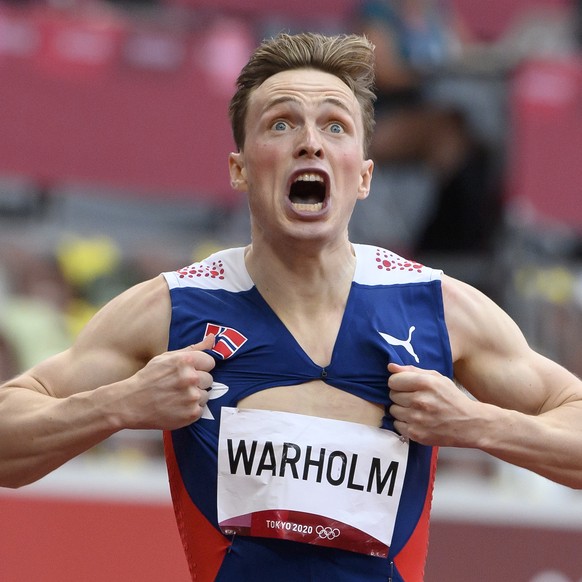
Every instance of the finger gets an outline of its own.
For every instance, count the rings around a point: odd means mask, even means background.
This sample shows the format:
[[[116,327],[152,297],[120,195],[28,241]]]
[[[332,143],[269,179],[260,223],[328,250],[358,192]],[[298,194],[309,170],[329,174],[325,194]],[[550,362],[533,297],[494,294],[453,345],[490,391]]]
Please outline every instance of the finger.
[[[199,351],[212,349],[213,345],[214,347],[215,335],[210,333],[209,335],[205,336],[203,340],[195,344],[190,345],[186,349],[194,350]]]
[[[407,408],[398,404],[393,404],[389,408],[389,413],[395,420],[404,421],[406,413]]]
[[[392,390],[406,391],[415,389],[418,376],[418,373],[422,371],[414,366],[408,365],[407,366],[394,363],[390,363],[387,370],[391,373],[388,379],[388,387]]]
[[[393,390],[404,391],[415,391],[429,387],[434,381],[434,379],[442,375],[434,370],[427,370],[411,366],[402,366],[395,364],[399,368],[399,372],[394,372],[389,376],[388,383],[388,387]],[[391,365],[390,363],[389,370]]]
[[[207,391],[211,389],[213,382],[213,377],[209,372],[197,370],[197,381],[196,385],[200,390]]]
[[[419,375],[415,372],[406,370],[391,374],[388,380],[388,386],[391,391],[399,391],[404,392],[413,391],[417,388],[419,380]]]
[[[210,350],[214,345],[215,338],[214,334],[210,334],[204,337],[201,341],[187,346],[183,348],[175,350],[170,350],[174,353],[185,352],[197,351]]]
[[[392,362],[391,361],[388,365],[388,371],[393,374],[396,374],[408,371],[415,371],[419,369],[414,366],[410,365],[403,365]]]
[[[400,435],[400,439],[404,442],[408,442],[410,439],[409,431],[409,427],[407,423],[400,421],[395,420],[393,423],[394,430]]]
[[[207,403],[209,399],[209,390],[205,390],[201,389],[200,392],[198,404],[202,407],[206,406]]]
[[[402,407],[410,407],[412,397],[410,393],[396,390],[389,390],[389,397],[392,403],[398,405]]]
[[[192,363],[197,370],[207,372],[211,370],[215,367],[216,363],[215,359],[204,350],[211,350],[214,344],[214,335],[212,334],[205,337],[202,341],[184,348],[183,351],[193,354]]]

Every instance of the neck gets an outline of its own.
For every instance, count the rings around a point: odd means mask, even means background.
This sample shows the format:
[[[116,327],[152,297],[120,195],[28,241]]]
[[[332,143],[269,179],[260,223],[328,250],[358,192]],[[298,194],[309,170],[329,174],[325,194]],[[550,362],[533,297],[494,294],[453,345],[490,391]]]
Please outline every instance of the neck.
[[[271,245],[250,244],[245,257],[247,268],[258,290],[269,303],[293,309],[300,305],[304,308],[324,302],[344,303],[351,285],[356,261],[352,247],[347,239],[334,246],[314,249],[312,245],[292,245],[288,247],[275,247]]]

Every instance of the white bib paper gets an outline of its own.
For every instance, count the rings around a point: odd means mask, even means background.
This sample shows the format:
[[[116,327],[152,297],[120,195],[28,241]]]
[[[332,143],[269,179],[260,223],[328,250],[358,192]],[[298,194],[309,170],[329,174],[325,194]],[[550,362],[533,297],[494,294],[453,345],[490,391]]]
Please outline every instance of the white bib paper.
[[[231,408],[222,408],[218,457],[218,521],[223,533],[277,538],[333,547],[378,556],[387,556],[391,541],[402,491],[408,456],[408,444],[390,431],[355,423],[280,412]]]

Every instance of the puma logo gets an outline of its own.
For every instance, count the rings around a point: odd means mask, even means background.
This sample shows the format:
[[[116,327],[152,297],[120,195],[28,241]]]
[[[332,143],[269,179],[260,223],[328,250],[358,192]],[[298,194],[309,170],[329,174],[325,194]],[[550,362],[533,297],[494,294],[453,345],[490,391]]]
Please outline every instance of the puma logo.
[[[413,357],[417,364],[419,363],[419,358],[416,354],[412,345],[411,341],[412,335],[415,330],[415,326],[411,326],[409,330],[407,339],[403,340],[382,332],[378,332],[386,342],[391,345],[396,346],[400,346],[404,347],[409,354]]]

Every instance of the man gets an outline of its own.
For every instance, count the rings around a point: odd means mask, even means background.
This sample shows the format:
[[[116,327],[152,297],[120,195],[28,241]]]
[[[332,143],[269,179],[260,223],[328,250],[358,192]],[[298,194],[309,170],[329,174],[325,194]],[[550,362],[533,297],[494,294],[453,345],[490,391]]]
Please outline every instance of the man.
[[[504,312],[475,289],[382,249],[351,244],[346,230],[355,203],[368,195],[374,165],[365,155],[372,131],[373,48],[363,37],[284,34],[260,46],[240,75],[230,112],[238,151],[228,157],[233,187],[247,193],[252,219],[252,242],[247,248],[222,251],[201,262],[136,286],[112,301],[89,324],[71,348],[5,384],[0,393],[0,485],[15,487],[34,481],[121,429],[163,429],[175,513],[194,580],[249,580],[422,581],[427,548],[428,524],[437,446],[475,447],[572,487],[582,487],[582,384],[570,373],[530,349],[520,331]],[[468,398],[452,380],[453,376],[477,398]]]

